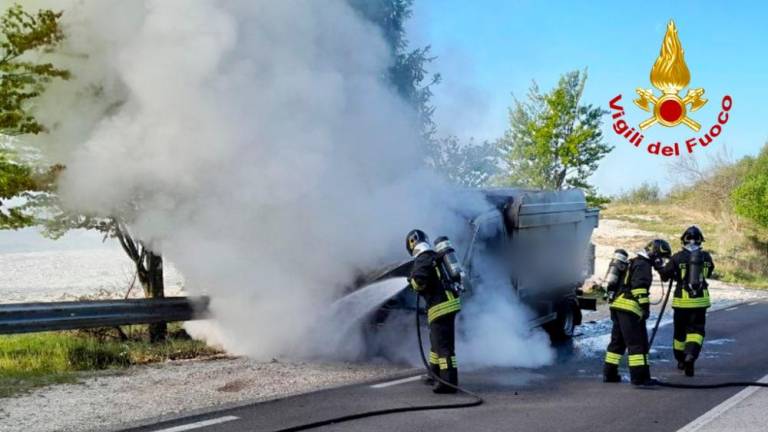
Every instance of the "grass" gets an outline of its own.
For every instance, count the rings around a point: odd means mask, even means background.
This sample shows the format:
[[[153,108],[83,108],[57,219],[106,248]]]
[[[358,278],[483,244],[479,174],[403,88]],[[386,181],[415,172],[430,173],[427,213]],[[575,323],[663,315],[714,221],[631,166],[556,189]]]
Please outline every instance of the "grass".
[[[736,223],[708,212],[694,210],[687,204],[667,200],[656,203],[632,204],[613,203],[601,212],[602,218],[615,219],[633,223],[641,229],[661,234],[676,249],[680,246],[679,237],[686,227],[696,224],[703,230],[706,240],[704,247],[712,253],[716,268],[715,278],[727,282],[740,284],[751,288],[768,289],[768,248],[756,238],[768,238],[768,232],[759,230],[748,224]],[[625,246],[630,247],[641,247],[647,239],[638,239],[638,244]]]
[[[178,325],[170,325],[168,340],[162,343],[152,344],[146,341],[146,326],[131,326],[123,328],[129,337],[123,341],[113,329],[100,329],[92,331],[55,332],[5,336],[0,337],[0,398],[12,396],[42,386],[59,383],[72,383],[93,371],[118,370],[131,366],[180,359],[187,359],[213,355],[219,352],[200,341],[189,338]]]

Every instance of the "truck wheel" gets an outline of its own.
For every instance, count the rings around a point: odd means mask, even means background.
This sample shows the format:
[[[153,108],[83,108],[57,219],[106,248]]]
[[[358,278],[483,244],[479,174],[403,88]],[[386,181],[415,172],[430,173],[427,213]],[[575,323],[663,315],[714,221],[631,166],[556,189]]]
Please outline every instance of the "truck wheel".
[[[576,314],[569,301],[563,305],[558,310],[556,319],[544,325],[544,328],[550,337],[550,340],[555,344],[569,341],[573,337],[576,324]]]

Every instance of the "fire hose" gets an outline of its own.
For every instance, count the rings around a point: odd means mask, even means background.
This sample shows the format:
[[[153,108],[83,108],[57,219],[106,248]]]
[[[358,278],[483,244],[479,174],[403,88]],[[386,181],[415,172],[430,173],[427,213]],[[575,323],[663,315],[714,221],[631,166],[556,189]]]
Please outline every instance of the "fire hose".
[[[768,383],[764,383],[755,381],[735,382],[727,382],[707,384],[692,384],[670,383],[652,377],[650,385],[655,386],[684,389],[714,389],[730,387],[744,387],[749,386],[764,387],[768,387]],[[648,350],[652,347],[656,335],[665,311],[666,306],[670,295],[672,291],[672,286],[673,280],[670,280],[667,289],[666,293],[663,297],[662,305],[649,341]],[[662,288],[663,291],[663,283]]]
[[[437,381],[462,393],[471,396],[474,400],[467,402],[447,404],[419,405],[386,409],[367,411],[314,422],[280,429],[273,432],[290,432],[306,430],[339,423],[365,418],[391,414],[418,411],[467,408],[480,405],[484,402],[483,398],[476,394],[461,387],[445,381],[433,373],[429,367],[423,348],[421,329],[421,323],[419,310],[420,302],[420,297],[416,293],[416,308],[415,312],[416,318],[417,337],[419,346],[419,351],[422,363],[430,377]]]

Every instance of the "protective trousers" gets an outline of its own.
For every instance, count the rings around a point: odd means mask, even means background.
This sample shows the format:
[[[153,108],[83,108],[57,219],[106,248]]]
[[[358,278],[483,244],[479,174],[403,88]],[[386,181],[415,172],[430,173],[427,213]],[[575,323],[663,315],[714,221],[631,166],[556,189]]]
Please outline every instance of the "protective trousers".
[[[430,330],[430,342],[431,346],[429,362],[432,372],[443,380],[448,382],[454,385],[458,385],[458,377],[457,362],[455,352],[455,321],[456,313],[450,313],[435,319],[429,324]],[[454,392],[455,390],[437,381],[435,382],[434,392]]]
[[[645,322],[641,317],[634,313],[626,311],[611,309],[611,318],[613,325],[611,335],[611,340],[607,348],[604,367],[604,375],[607,381],[619,381],[618,367],[626,349],[628,351],[628,360],[631,382],[635,384],[642,384],[648,381],[650,377],[648,358],[648,340]]]
[[[706,308],[674,308],[674,322],[673,349],[675,357],[678,362],[684,362],[686,355],[691,355],[695,361],[699,356],[702,346],[705,334],[706,312]]]

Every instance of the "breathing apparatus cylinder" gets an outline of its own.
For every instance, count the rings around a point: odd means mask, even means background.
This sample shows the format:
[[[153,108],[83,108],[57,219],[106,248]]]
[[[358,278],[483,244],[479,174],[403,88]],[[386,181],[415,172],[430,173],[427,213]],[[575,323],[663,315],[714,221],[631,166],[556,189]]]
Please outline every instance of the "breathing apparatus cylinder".
[[[617,294],[621,279],[625,272],[627,271],[629,262],[629,255],[624,249],[616,249],[610,262],[604,279],[606,292],[605,299],[611,302],[614,300]]]
[[[454,293],[459,294],[464,291],[463,282],[465,275],[463,268],[456,255],[456,252],[448,238],[443,235],[435,240],[435,250],[438,255],[438,264],[442,275],[446,282]]]
[[[703,282],[703,277],[702,273],[703,265],[703,255],[701,249],[697,247],[690,251],[690,256],[688,266],[688,278],[687,282],[690,292],[696,295],[699,293],[702,288]]]

